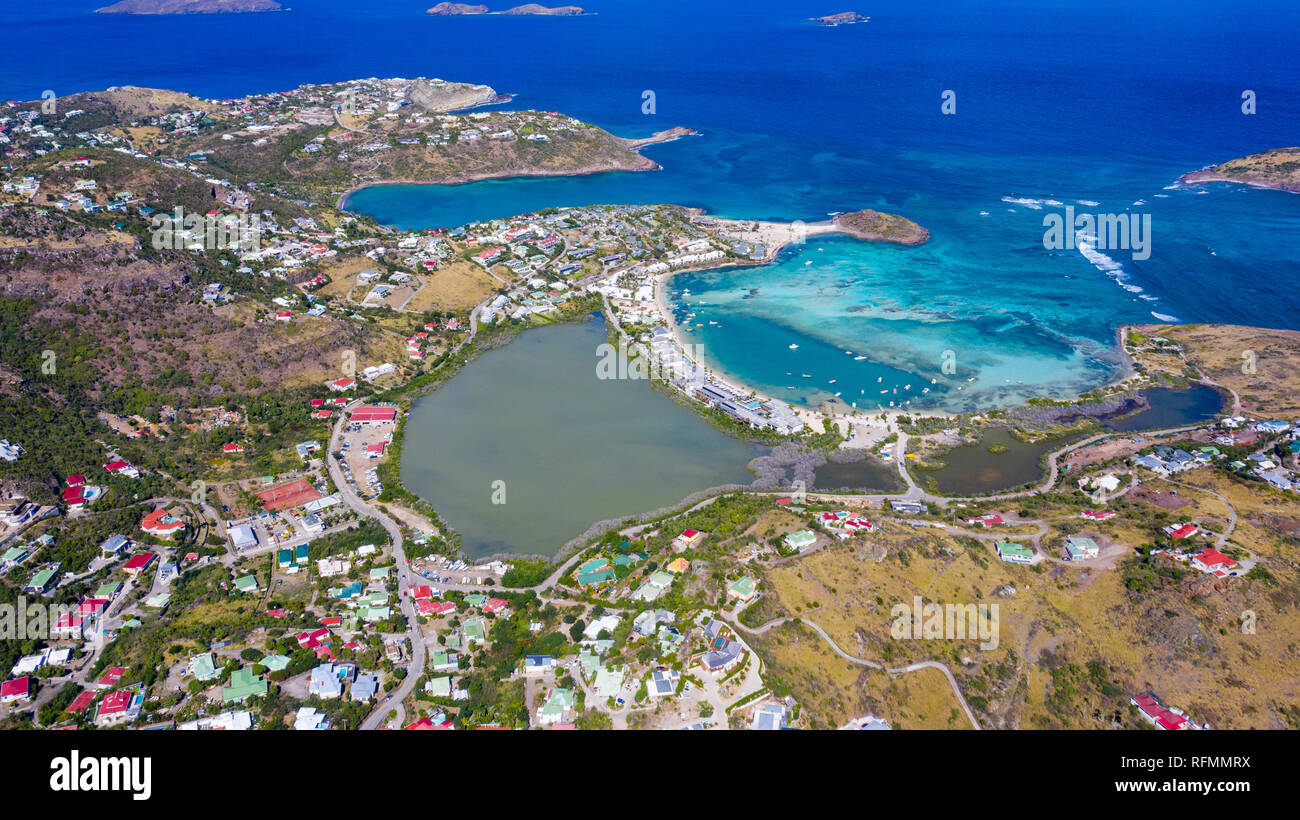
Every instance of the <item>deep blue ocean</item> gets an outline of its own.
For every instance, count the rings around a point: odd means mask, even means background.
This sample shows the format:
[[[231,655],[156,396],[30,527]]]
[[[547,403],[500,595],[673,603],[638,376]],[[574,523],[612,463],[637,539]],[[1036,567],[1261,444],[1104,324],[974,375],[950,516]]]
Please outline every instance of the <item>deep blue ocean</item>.
[[[703,135],[648,149],[663,171],[578,178],[372,189],[354,196],[348,205],[399,226],[444,226],[558,205],[672,201],[735,217],[818,220],[833,212],[873,207],[904,214],[930,229],[933,239],[917,249],[826,239],[793,249],[775,266],[677,277],[679,313],[692,312],[711,364],[773,394],[811,404],[841,391],[843,400],[906,401],[957,408],[1042,394],[1063,395],[1101,382],[1115,371],[1114,328],[1122,322],[1178,319],[1298,328],[1300,196],[1231,186],[1169,187],[1183,173],[1255,151],[1300,144],[1300,4],[1293,2],[1052,2],[1032,0],[856,3],[870,23],[821,29],[803,18],[856,7],[851,3],[586,0],[582,18],[433,18],[422,13],[433,0],[292,0],[278,13],[168,17],[105,16],[88,13],[107,0],[52,0],[6,11],[0,95],[29,99],[127,83],[223,97],[357,77],[424,76],[483,83],[517,95],[512,106],[565,111],[627,137],[685,124]],[[1088,212],[1150,214],[1151,257],[1043,248],[1043,216],[1067,204]],[[1242,114],[1242,92],[1255,91],[1258,113]],[[955,91],[956,114],[940,113],[943,91]],[[645,90],[655,93],[656,113],[641,113]],[[941,372],[945,350],[958,369]]]

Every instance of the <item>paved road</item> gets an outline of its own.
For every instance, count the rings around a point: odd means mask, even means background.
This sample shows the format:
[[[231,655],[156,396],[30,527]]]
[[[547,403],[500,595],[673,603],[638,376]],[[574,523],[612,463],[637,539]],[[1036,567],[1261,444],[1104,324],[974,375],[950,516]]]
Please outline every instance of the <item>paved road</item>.
[[[392,550],[397,566],[399,605],[408,621],[407,636],[411,644],[411,659],[406,677],[397,688],[391,692],[391,699],[382,699],[359,727],[364,730],[378,729],[384,721],[390,708],[398,712],[396,721],[399,725],[405,717],[402,702],[413,690],[425,667],[426,648],[420,633],[416,612],[410,596],[405,594],[413,580],[403,548],[403,539],[400,527],[393,519],[369,505],[358,496],[346,480],[338,462],[332,455],[338,448],[344,425],[350,411],[365,401],[359,398],[344,408],[334,426],[325,457],[328,469],[343,502],[360,515],[377,520],[386,530],[392,543]]]
[[[751,629],[739,623],[738,619],[725,613],[721,616],[739,630],[755,635],[764,633],[774,627],[790,621],[798,621],[812,629],[841,657],[852,663],[883,671],[890,675],[894,676],[929,668],[938,669],[947,679],[954,693],[973,728],[977,730],[982,729],[963,695],[952,672],[945,664],[935,661],[925,661],[911,664],[903,667],[891,668],[870,660],[857,657],[846,652],[817,624],[805,618],[780,618],[770,621],[755,629]]]

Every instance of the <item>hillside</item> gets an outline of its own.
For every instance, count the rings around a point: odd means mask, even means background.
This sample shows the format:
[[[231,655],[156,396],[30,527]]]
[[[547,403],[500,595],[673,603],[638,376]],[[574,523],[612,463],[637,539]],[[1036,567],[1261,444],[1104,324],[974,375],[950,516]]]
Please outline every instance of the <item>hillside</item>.
[[[1252,186],[1300,193],[1300,147],[1289,147],[1271,150],[1235,159],[1184,175],[1178,181],[1190,184],[1210,182],[1233,182]]]
[[[835,227],[845,233],[856,238],[868,241],[891,242],[904,245],[920,245],[929,240],[929,231],[902,216],[866,209],[837,216],[833,221]]]

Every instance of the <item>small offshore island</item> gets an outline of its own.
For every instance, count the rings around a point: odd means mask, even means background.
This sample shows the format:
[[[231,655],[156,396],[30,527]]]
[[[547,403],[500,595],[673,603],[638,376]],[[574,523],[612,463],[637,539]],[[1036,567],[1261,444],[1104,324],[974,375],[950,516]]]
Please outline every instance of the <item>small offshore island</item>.
[[[165,15],[260,12],[282,10],[282,5],[274,0],[121,0],[113,5],[97,9],[95,13],[108,14]]]
[[[1186,184],[1213,182],[1228,182],[1244,184],[1254,187],[1300,193],[1300,147],[1290,147],[1271,150],[1235,159],[1186,174],[1177,181]]]
[[[825,16],[808,18],[809,21],[817,23],[822,26],[831,27],[852,24],[869,22],[870,17],[853,11],[844,12]]]
[[[583,8],[576,6],[545,7],[539,4],[526,4],[495,12],[489,10],[488,6],[461,3],[441,2],[426,11],[428,15],[443,16],[502,15],[507,16],[580,16],[588,14]]]

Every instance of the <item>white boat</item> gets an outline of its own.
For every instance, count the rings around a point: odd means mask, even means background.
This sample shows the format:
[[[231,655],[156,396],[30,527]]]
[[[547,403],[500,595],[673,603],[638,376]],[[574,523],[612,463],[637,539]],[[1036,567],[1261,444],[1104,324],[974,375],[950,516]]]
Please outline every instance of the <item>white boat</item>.
[[[794,350],[798,349],[798,345],[796,344],[791,344],[788,346],[790,350]]]
[[[836,379],[832,379],[828,381],[828,384],[833,384],[838,380]]]
[[[833,395],[838,398],[840,395],[841,397],[841,392],[837,392]]]
[[[864,360],[868,357],[864,356],[859,356],[854,356],[854,361],[859,361]]]

